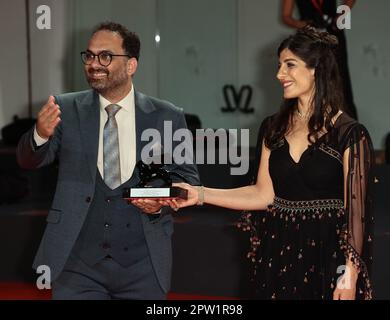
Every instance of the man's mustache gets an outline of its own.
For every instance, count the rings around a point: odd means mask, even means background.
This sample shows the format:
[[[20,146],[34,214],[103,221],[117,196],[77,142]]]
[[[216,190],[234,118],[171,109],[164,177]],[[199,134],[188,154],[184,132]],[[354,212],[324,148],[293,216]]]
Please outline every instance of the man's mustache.
[[[88,71],[89,74],[94,73],[104,72],[105,73],[108,75],[109,73],[107,69],[101,68],[89,68]]]

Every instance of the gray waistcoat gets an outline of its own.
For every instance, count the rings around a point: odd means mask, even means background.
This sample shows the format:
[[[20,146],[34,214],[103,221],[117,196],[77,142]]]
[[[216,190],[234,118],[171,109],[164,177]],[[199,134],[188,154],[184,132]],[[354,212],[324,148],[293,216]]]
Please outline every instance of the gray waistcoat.
[[[82,229],[74,247],[72,252],[91,266],[95,264],[108,255],[125,267],[137,262],[149,254],[145,239],[139,210],[128,204],[121,197],[123,188],[129,187],[134,184],[133,178],[129,180],[116,189],[112,190],[106,185],[98,170],[97,175],[95,193],[87,216]]]

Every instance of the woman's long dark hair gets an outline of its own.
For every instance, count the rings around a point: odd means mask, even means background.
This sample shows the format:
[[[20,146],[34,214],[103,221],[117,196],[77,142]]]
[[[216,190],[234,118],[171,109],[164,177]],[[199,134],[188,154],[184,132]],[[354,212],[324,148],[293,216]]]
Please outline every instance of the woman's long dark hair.
[[[314,97],[312,101],[313,112],[308,124],[309,131],[308,140],[312,143],[316,141],[320,135],[320,131],[324,128],[329,132],[332,128],[332,119],[339,111],[344,109],[344,99],[337,58],[338,41],[336,37],[326,32],[321,32],[312,27],[308,26],[298,30],[295,34],[283,40],[278,49],[278,57],[284,49],[288,49],[295,55],[305,62],[307,67],[311,69],[315,69],[315,88]],[[292,99],[285,99],[279,112],[272,116],[265,134],[265,144],[268,148],[272,149],[277,146],[286,134],[292,124],[293,114],[297,111],[298,99],[293,97]]]

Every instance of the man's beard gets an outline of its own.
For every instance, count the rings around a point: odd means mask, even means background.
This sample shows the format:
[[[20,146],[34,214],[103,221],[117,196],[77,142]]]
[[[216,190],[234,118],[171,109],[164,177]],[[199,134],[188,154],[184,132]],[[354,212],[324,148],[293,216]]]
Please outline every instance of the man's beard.
[[[125,69],[120,69],[114,73],[110,73],[107,69],[103,68],[99,68],[95,69],[91,68],[86,71],[86,78],[91,88],[95,89],[97,92],[102,93],[112,90],[114,90],[126,84],[128,80],[128,76]],[[91,74],[96,74],[101,73],[105,74],[105,76],[97,79],[92,77]]]

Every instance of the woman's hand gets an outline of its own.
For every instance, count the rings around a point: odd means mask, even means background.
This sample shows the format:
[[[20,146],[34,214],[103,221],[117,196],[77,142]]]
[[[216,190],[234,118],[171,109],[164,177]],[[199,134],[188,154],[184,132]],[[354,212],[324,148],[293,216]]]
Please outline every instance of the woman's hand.
[[[198,187],[196,186],[192,186],[186,183],[173,183],[172,186],[179,187],[188,191],[187,199],[176,199],[164,200],[160,200],[159,203],[164,206],[170,206],[173,210],[177,211],[181,208],[190,206],[195,205],[198,203],[199,199]]]
[[[334,291],[333,296],[333,300],[355,300],[356,298],[356,284],[358,276],[358,274],[355,268],[353,267],[349,267],[347,266],[345,273],[341,276],[337,282],[336,288]]]
[[[352,285],[348,288],[339,289],[337,285],[336,288],[334,291],[333,296],[333,300],[355,300],[356,296],[356,283],[354,284],[350,284]]]
[[[352,284],[350,288],[349,289],[345,288],[346,289],[339,289],[337,286],[336,288],[333,292],[333,300],[355,300],[356,298],[356,284]]]

